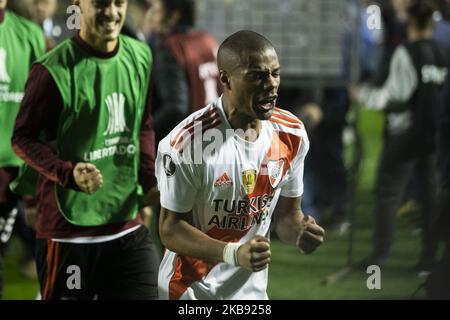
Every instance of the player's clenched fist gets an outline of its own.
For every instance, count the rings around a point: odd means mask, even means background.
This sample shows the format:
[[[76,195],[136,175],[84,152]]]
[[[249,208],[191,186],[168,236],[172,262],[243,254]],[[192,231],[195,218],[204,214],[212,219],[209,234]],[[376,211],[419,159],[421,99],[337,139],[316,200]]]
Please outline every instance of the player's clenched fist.
[[[315,219],[309,216],[305,216],[302,222],[303,226],[302,231],[299,235],[297,241],[297,245],[301,251],[307,254],[311,253],[319,246],[323,243],[325,232],[323,228],[316,224]]]
[[[88,194],[92,194],[96,192],[101,187],[103,183],[103,179],[102,175],[95,165],[88,163],[78,163],[73,170],[73,174],[75,182],[82,192],[84,192]]]
[[[268,238],[261,236],[257,235],[239,247],[237,254],[237,262],[239,266],[250,271],[256,272],[262,270],[266,268],[270,261],[271,254],[270,247],[270,242]]]

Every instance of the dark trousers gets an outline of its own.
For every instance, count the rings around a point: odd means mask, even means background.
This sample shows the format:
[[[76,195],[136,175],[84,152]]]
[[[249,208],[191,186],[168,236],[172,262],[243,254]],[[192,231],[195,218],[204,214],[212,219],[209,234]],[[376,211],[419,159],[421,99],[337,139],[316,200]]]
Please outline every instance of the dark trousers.
[[[434,269],[432,273],[427,280],[426,284],[427,294],[427,298],[435,300],[438,299],[443,299],[450,300],[450,244],[448,242],[444,255],[437,264]]]
[[[159,264],[154,245],[149,236],[146,228],[142,226],[136,230],[120,238],[110,241],[98,243],[81,244],[58,242],[42,239],[38,239],[36,243],[36,260],[42,299],[80,299],[149,300],[158,298],[157,277]]]
[[[436,265],[432,273],[428,278],[426,283],[427,295],[428,299],[450,299],[450,189],[445,189],[440,192],[439,211],[438,209],[439,215],[434,224],[433,231],[438,237],[441,240],[445,242],[445,251],[443,256]]]
[[[396,214],[401,204],[402,198],[408,183],[413,175],[417,178],[418,188],[422,214],[422,250],[420,259],[421,263],[432,263],[436,255],[438,240],[432,235],[431,226],[436,214],[437,190],[437,176],[434,155],[417,156],[415,151],[418,146],[414,144],[414,140],[410,134],[390,135],[386,140],[379,164],[375,187],[375,207],[374,256],[381,258],[387,258],[394,237]]]

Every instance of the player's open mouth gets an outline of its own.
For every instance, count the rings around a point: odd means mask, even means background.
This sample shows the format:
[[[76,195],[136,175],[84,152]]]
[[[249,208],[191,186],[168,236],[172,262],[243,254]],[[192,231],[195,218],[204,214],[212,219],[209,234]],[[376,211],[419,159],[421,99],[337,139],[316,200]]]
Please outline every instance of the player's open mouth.
[[[277,98],[277,95],[273,95],[265,98],[258,101],[257,106],[257,108],[265,112],[270,111],[275,107],[275,103]]]

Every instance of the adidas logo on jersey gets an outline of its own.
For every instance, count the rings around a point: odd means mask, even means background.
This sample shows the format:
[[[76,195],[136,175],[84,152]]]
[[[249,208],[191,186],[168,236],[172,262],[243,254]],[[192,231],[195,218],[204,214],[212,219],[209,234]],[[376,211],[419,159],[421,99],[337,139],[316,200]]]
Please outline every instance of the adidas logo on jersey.
[[[233,183],[231,179],[226,172],[216,180],[214,184],[214,187],[230,186],[234,184]]]

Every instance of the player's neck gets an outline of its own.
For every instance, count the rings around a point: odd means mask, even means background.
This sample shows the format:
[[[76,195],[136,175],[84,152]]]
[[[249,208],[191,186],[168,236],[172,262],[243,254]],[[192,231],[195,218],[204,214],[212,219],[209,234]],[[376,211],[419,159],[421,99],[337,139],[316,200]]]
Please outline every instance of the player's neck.
[[[222,102],[224,111],[228,121],[231,127],[235,130],[243,130],[246,134],[242,138],[251,142],[255,141],[258,137],[262,128],[262,124],[261,120],[253,118],[239,112],[237,108],[232,106],[234,104],[224,97]]]
[[[118,43],[118,39],[113,40],[109,41],[102,41],[102,40],[95,37],[91,34],[88,33],[86,29],[81,29],[79,34],[82,40],[88,44],[91,47],[96,50],[100,52],[107,53],[113,52],[116,48]]]

